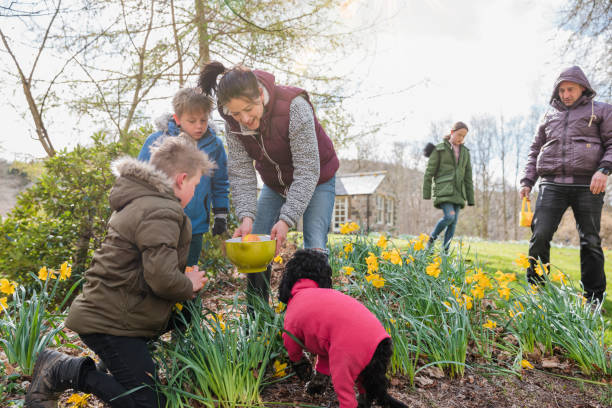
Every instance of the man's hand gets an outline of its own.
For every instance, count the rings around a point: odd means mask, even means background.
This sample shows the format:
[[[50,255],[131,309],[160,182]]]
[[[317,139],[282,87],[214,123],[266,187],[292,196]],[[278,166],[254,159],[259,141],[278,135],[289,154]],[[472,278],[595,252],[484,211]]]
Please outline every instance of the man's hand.
[[[276,239],[276,251],[275,256],[280,252],[281,245],[285,242],[289,228],[286,222],[280,219],[273,227],[270,233],[270,237],[272,240]]]
[[[193,297],[195,297],[197,292],[202,289],[205,284],[207,283],[208,279],[205,275],[205,271],[199,271],[198,266],[194,265],[192,270],[185,272],[185,275],[189,278],[192,283],[193,291]]]
[[[249,217],[244,217],[242,220],[241,225],[234,231],[233,238],[240,237],[242,237],[251,233],[253,225],[253,219]]]
[[[594,194],[596,195],[601,193],[605,191],[607,183],[608,177],[608,175],[606,175],[599,171],[596,171],[592,178],[590,186],[590,191]]]
[[[215,217],[213,226],[212,231],[212,235],[215,236],[220,235],[226,232],[227,228],[227,223],[226,218],[222,217]]]
[[[529,201],[529,196],[531,191],[531,187],[525,186],[523,186],[520,190],[520,198],[527,198]]]

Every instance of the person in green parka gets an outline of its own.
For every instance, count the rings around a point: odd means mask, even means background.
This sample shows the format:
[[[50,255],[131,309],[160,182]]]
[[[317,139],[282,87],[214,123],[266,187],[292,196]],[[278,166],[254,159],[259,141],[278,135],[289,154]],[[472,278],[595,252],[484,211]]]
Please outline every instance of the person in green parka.
[[[444,237],[443,248],[448,251],[456,227],[460,209],[464,208],[466,200],[469,206],[474,206],[474,195],[470,154],[468,148],[464,146],[465,135],[469,132],[466,124],[462,122],[456,122],[451,129],[450,133],[444,136],[444,141],[435,146],[431,152],[424,176],[423,189],[423,198],[427,200],[434,198],[434,207],[443,210],[443,216],[437,223],[429,239],[428,248],[432,246],[437,237],[446,229]]]

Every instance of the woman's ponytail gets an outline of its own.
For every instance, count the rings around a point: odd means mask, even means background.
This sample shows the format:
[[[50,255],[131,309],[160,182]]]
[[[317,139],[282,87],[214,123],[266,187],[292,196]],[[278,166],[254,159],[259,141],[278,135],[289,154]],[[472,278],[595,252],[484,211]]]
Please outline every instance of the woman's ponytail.
[[[241,66],[236,66],[228,70],[224,67],[222,63],[216,61],[212,61],[205,65],[200,74],[198,85],[206,95],[211,96],[214,91],[217,99],[217,105],[221,107],[227,104],[231,99],[238,98],[247,98],[253,100],[257,99],[260,95],[259,86],[255,74],[248,68]],[[217,78],[220,74],[224,75],[217,82]]]
[[[205,65],[203,69],[200,74],[198,85],[203,92],[205,94],[211,97],[213,92],[216,92],[217,88],[217,77],[226,71],[226,69],[222,63],[217,61],[211,61]]]

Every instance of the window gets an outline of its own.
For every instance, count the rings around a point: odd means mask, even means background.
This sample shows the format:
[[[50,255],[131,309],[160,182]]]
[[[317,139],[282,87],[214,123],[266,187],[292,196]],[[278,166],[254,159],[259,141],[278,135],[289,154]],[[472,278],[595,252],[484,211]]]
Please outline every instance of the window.
[[[394,223],[394,200],[390,198],[385,198],[385,212],[387,225],[392,226]]]
[[[339,232],[340,228],[340,225],[346,223],[348,220],[348,211],[349,199],[348,195],[343,197],[336,197],[334,206],[333,221],[333,232]]]
[[[384,196],[380,195],[376,195],[376,223],[379,224],[383,224],[384,222],[384,208],[385,200]]]

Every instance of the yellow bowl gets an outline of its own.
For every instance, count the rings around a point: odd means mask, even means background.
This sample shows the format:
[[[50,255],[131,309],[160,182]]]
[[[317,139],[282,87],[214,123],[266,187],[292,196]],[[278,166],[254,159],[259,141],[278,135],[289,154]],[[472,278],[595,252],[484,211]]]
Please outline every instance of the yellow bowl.
[[[275,254],[276,246],[276,240],[271,240],[269,235],[257,234],[261,240],[257,241],[242,242],[242,237],[233,238],[225,241],[225,246],[226,254],[230,261],[237,267],[239,272],[244,273],[255,273],[265,271],[268,265],[272,260]]]

